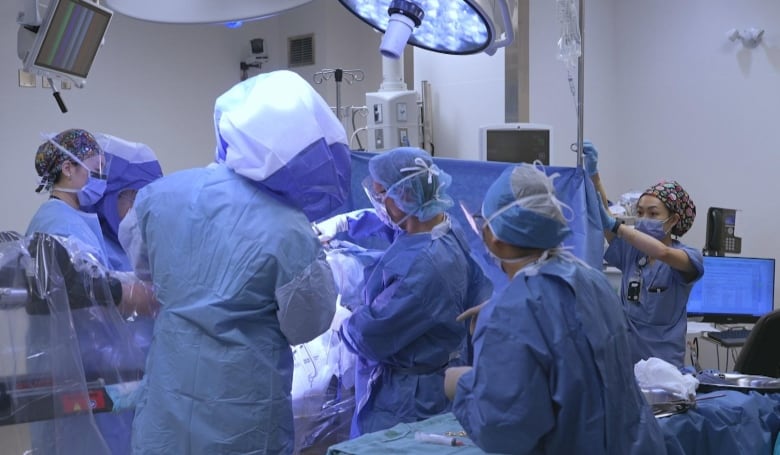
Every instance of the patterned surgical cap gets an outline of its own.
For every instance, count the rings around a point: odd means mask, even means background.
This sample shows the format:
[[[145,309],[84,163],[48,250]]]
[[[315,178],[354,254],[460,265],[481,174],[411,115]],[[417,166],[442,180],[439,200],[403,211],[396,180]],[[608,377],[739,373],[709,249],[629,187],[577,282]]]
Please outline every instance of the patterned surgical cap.
[[[35,156],[35,166],[37,174],[42,178],[36,193],[43,189],[50,190],[60,174],[63,163],[71,158],[48,140],[40,145]],[[91,133],[81,129],[68,129],[55,136],[52,140],[69,151],[79,159],[83,161],[91,157],[102,153],[100,146]]]
[[[680,216],[680,220],[673,228],[671,233],[677,236],[682,236],[691,228],[696,216],[696,207],[689,195],[677,181],[662,181],[647,189],[643,194],[653,195],[663,202],[667,209]]]

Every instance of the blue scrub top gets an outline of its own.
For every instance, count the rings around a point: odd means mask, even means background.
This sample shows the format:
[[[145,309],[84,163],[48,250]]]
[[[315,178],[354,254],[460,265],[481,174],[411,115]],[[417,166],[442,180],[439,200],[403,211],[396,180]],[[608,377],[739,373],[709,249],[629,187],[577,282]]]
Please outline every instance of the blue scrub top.
[[[52,198],[41,205],[31,220],[26,232],[27,236],[37,232],[60,236],[78,240],[84,246],[90,248],[102,264],[110,268],[105,242],[97,215],[93,213],[88,213],[75,209],[59,199]]]
[[[634,362],[651,357],[656,357],[666,361],[679,368],[684,366],[685,342],[687,327],[687,316],[686,307],[689,295],[693,285],[704,273],[703,256],[701,252],[687,246],[676,240],[672,241],[671,247],[685,251],[698,274],[691,280],[687,280],[681,272],[658,260],[646,263],[646,255],[619,238],[614,238],[604,255],[605,261],[622,271],[622,282],[620,294],[632,332],[631,338],[632,358]],[[639,301],[630,301],[627,297],[628,282],[638,281],[640,285]]]

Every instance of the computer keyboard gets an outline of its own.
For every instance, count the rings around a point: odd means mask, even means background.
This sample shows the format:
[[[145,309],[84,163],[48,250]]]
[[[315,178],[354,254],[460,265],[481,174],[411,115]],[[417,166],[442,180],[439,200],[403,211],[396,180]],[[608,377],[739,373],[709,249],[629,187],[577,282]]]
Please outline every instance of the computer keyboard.
[[[744,328],[737,328],[714,332],[708,332],[707,336],[712,339],[717,341],[726,346],[740,346],[744,344],[751,330]]]

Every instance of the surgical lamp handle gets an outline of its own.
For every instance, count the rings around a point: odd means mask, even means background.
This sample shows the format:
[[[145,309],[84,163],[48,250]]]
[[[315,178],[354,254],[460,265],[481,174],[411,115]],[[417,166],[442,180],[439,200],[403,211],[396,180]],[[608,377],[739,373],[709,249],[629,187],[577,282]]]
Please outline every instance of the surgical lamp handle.
[[[53,94],[54,97],[62,113],[66,113],[69,111],[68,110],[65,104],[60,95],[59,91],[56,89],[53,81],[52,78],[47,78],[51,88],[52,88]]]

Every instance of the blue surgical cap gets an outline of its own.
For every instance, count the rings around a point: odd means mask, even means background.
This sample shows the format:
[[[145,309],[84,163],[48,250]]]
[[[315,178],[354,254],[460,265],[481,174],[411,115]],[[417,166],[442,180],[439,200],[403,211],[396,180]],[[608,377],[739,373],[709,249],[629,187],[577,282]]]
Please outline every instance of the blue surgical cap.
[[[504,242],[518,247],[547,249],[559,246],[567,235],[571,232],[561,210],[562,203],[555,197],[552,179],[534,165],[523,164],[507,168],[489,188],[483,202],[482,211],[495,237]]]
[[[427,221],[439,214],[444,212],[453,205],[452,199],[447,195],[445,190],[451,183],[452,177],[434,165],[430,155],[422,149],[410,147],[401,147],[372,157],[369,161],[369,171],[373,180],[382,185],[387,190],[387,194],[404,213],[415,216],[422,221]]]

